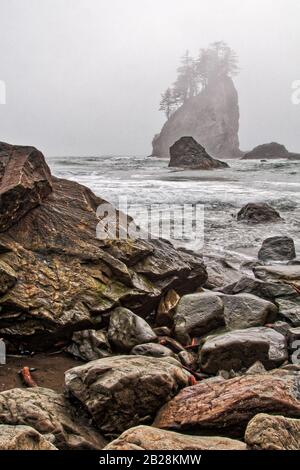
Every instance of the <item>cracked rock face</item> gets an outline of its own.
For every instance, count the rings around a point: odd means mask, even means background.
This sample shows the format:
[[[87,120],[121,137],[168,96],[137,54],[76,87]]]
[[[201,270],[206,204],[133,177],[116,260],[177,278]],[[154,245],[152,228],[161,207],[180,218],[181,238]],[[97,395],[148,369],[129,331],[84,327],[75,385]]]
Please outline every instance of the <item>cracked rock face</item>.
[[[29,211],[40,204],[46,196],[50,194],[52,190],[51,177],[50,171],[41,152],[32,147],[11,146],[7,144],[0,144],[0,232],[4,231],[10,227],[19,220]]]
[[[106,224],[97,213],[98,206],[109,208],[115,216],[112,206],[96,196],[87,188],[74,182],[52,177],[41,153],[34,149],[0,144],[0,151],[0,258],[0,336],[12,342],[33,343],[35,349],[44,349],[62,337],[70,337],[74,331],[85,329],[99,329],[103,314],[121,305],[139,315],[146,315],[156,309],[164,293],[173,288],[181,295],[192,291],[206,282],[207,274],[201,258],[174,248],[170,243],[160,240],[131,240],[98,239],[95,232]],[[20,183],[27,190],[19,192]],[[11,165],[17,169],[12,173]],[[5,211],[9,208],[9,219]]]
[[[18,427],[21,425],[30,426],[46,438],[50,435],[52,436],[51,442],[59,449],[80,450],[101,450],[106,444],[105,439],[88,424],[84,417],[81,416],[64,396],[48,389],[37,387],[30,389],[13,389],[0,393],[0,423]]]
[[[126,431],[118,438],[106,446],[104,450],[183,450],[246,450],[246,444],[240,441],[224,437],[191,436],[163,430],[148,426],[139,426]]]
[[[252,366],[256,361],[260,361],[268,370],[279,366],[288,359],[288,355],[286,338],[281,334],[273,329],[262,327],[231,331],[222,335],[208,337],[203,346],[200,352],[200,361],[202,370],[207,373],[217,374],[220,369],[237,371]]]
[[[250,447],[260,450],[300,450],[300,420],[289,418],[282,416],[276,416],[265,414],[258,414],[248,424],[245,434],[245,440]]]
[[[300,417],[300,376],[299,372],[279,371],[273,373],[254,375],[248,375],[227,380],[219,378],[209,379],[184,389],[160,410],[153,425],[163,429],[182,431],[206,431],[242,437],[250,419],[259,413],[273,413],[282,414],[288,417]]]
[[[0,450],[58,450],[55,446],[33,428],[29,426],[21,426],[23,425],[16,426],[0,425]]]
[[[67,389],[71,395],[81,402],[88,411],[103,434],[110,435],[117,435],[130,427],[146,422],[151,422],[156,413],[163,404],[174,396],[180,389],[188,384],[190,374],[182,369],[179,363],[174,358],[153,358],[142,356],[114,356],[116,357],[101,359],[73,369],[66,372],[65,380]]]

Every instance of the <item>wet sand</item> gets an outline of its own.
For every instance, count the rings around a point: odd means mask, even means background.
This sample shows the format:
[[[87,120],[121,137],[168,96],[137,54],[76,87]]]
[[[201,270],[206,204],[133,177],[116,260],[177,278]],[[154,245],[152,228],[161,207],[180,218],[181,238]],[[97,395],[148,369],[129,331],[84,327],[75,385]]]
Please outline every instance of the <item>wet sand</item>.
[[[52,389],[58,392],[62,392],[64,388],[64,372],[83,363],[64,353],[60,354],[51,355],[43,354],[37,354],[31,357],[26,356],[20,357],[7,357],[7,365],[0,365],[0,392],[14,388],[27,388],[22,381],[19,372],[25,366],[38,369],[31,374],[38,386]]]

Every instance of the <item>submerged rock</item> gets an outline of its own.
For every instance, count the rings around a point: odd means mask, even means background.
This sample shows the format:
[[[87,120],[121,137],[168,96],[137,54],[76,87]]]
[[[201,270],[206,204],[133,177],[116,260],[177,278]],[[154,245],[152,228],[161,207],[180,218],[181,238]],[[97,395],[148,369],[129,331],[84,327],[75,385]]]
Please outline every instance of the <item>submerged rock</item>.
[[[219,378],[205,380],[193,386],[184,389],[161,409],[156,417],[154,425],[164,429],[207,432],[212,433],[220,432],[242,437],[250,419],[261,412],[279,413],[289,417],[300,417],[299,384],[300,374],[296,372],[290,372],[281,370],[275,373],[248,375],[227,380]]]
[[[244,368],[248,368],[257,361],[260,361],[266,369],[271,369],[280,365],[288,358],[287,345],[285,337],[279,333],[269,328],[261,327],[236,330],[216,336],[209,337],[205,342],[200,352],[200,360],[202,370],[207,373],[215,374],[221,369],[229,371],[231,370],[238,371]]]
[[[72,369],[66,372],[66,386],[71,395],[81,402],[88,411],[103,434],[117,435],[129,428],[145,422],[150,422],[160,407],[177,393],[179,389],[187,385],[190,374],[182,369],[179,362],[172,358],[153,358],[142,356],[118,356],[110,358],[102,359]]]
[[[293,260],[296,256],[295,245],[293,239],[289,237],[285,236],[277,236],[275,237],[268,238],[264,240],[262,246],[259,251],[258,255],[258,259],[265,261],[286,261]]]
[[[37,450],[57,450],[57,448],[50,442],[38,432],[30,426],[21,426],[23,425],[16,426],[0,425],[0,451],[7,450],[13,450],[17,451],[24,450],[28,451]]]
[[[206,152],[205,148],[200,145],[196,140],[191,137],[182,137],[172,145],[170,149],[170,160],[169,167],[175,167],[192,169],[205,170],[210,170],[222,168],[227,168],[230,166],[228,164],[219,160],[214,159]]]
[[[138,426],[125,431],[122,435],[108,445],[104,450],[170,450],[246,450],[246,444],[240,441],[224,437],[200,436],[192,436],[163,430],[148,426]]]
[[[237,221],[250,224],[273,223],[283,221],[278,211],[277,211],[272,207],[268,204],[264,203],[249,203],[240,210],[237,215]]]
[[[276,416],[265,414],[258,414],[248,424],[245,434],[245,440],[248,445],[257,450],[300,450],[300,419],[293,419],[282,416]]]
[[[24,425],[32,427],[47,438],[48,435],[53,435],[55,439],[53,443],[58,449],[81,450],[101,450],[106,444],[104,438],[91,427],[84,418],[73,408],[68,400],[62,395],[57,393],[52,390],[39,387],[29,389],[17,389],[17,388],[0,393],[0,423],[8,425]]]

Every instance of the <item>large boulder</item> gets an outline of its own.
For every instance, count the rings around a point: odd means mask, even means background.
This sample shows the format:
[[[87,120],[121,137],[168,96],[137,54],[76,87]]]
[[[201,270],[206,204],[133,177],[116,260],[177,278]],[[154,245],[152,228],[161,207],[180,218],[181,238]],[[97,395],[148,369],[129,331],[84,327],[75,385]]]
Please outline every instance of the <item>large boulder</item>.
[[[238,212],[237,217],[237,221],[250,224],[273,223],[279,222],[283,220],[280,215],[278,211],[277,211],[267,203],[248,203]]]
[[[247,153],[246,152],[242,158],[243,159],[284,159],[289,158],[289,153],[285,146],[274,142],[266,144],[260,145],[256,147],[251,151]]]
[[[169,167],[173,167],[193,169],[204,170],[210,170],[222,168],[227,168],[230,166],[228,164],[219,160],[213,158],[206,152],[205,148],[200,145],[196,140],[191,137],[182,137],[172,145],[170,149],[170,158]]]
[[[50,171],[46,163],[42,154],[36,149],[32,147],[10,146],[12,145],[0,143],[0,232],[5,231],[23,217],[29,211],[40,204],[51,192],[52,188]]]
[[[178,304],[174,318],[175,335],[183,344],[190,344],[191,338],[197,336],[203,335],[220,326],[224,325],[223,302],[217,294],[209,292],[202,292],[183,296]]]
[[[0,451],[7,450],[14,450],[18,451],[23,450],[29,451],[36,450],[58,450],[51,442],[30,426],[21,426],[23,425],[16,426],[0,425]]]
[[[153,358],[142,356],[116,356],[116,357],[101,359],[72,369],[66,372],[65,378],[68,391],[80,402],[90,414],[100,430],[105,434],[112,435],[117,435],[127,429],[152,419],[160,407],[177,393],[179,389],[187,385],[189,380],[190,374],[183,370],[178,362],[171,358]]]
[[[48,389],[37,387],[30,389],[13,389],[0,393],[0,423],[8,425],[18,426],[21,425],[30,426],[46,437],[50,435],[54,436],[53,443],[58,449],[81,450],[101,450],[106,444],[104,438],[89,425],[87,419],[72,407],[69,401],[62,395]]]
[[[224,315],[226,326],[231,330],[258,326],[262,326],[268,323],[275,321],[278,312],[278,308],[273,303],[251,294],[243,293],[235,295],[225,295],[221,297],[224,305]]]
[[[248,424],[245,434],[245,442],[254,449],[261,450],[300,450],[300,420],[289,418],[282,416],[275,416],[261,413],[255,416]]]
[[[200,436],[192,436],[159,429],[148,426],[138,426],[125,431],[123,434],[106,446],[104,450],[114,451],[115,450],[123,451],[132,450],[178,450],[182,451],[211,450],[246,450],[246,444],[240,441],[224,437]]]
[[[119,351],[128,352],[135,346],[146,343],[150,343],[156,340],[157,336],[146,321],[129,310],[121,307],[119,307],[112,312],[110,316],[110,320],[108,332],[108,337],[111,344]]]
[[[19,204],[19,179],[10,178],[11,189],[5,192],[2,220],[0,238],[0,336],[33,349],[45,349],[64,337],[70,338],[74,331],[84,329],[99,329],[103,321],[103,316],[114,308],[121,305],[139,315],[146,316],[155,309],[166,292],[174,288],[179,295],[191,292],[206,282],[206,272],[202,258],[174,248],[170,242],[159,240],[97,238],[96,233],[103,232],[109,221],[115,222],[116,212],[113,207],[94,195],[89,189],[74,182],[51,177],[50,183],[47,166],[41,153],[14,147],[13,151],[6,151],[4,159],[7,165],[2,167],[2,187],[7,179],[8,170],[14,161],[17,175],[20,167],[15,161],[24,162],[23,167],[26,174],[26,193]],[[117,228],[125,230],[126,224],[121,216],[117,220]],[[6,219],[5,212],[10,207],[10,216]],[[25,200],[26,211],[21,206]]]
[[[295,245],[293,240],[291,237],[283,236],[277,236],[275,237],[271,237],[264,240],[258,254],[258,259],[264,261],[286,261],[293,260],[296,256]]]
[[[277,367],[288,359],[287,345],[285,337],[273,329],[261,327],[236,330],[216,336],[209,337],[205,342],[200,352],[200,357],[201,367],[204,372],[214,374],[221,370],[231,370],[238,371],[244,368],[248,368],[258,360],[268,369]]]
[[[228,434],[242,437],[250,419],[259,413],[276,413],[291,417],[300,417],[299,384],[300,377],[299,372],[282,371],[271,373],[255,375],[247,375],[227,380],[219,378],[205,380],[193,386],[184,389],[161,409],[156,417],[154,425],[160,428],[174,430],[199,431],[203,432]]]
[[[239,139],[238,135],[239,125],[239,116],[238,95],[233,82],[231,78],[224,76],[220,77],[214,77],[200,94],[187,100],[177,111],[173,113],[164,125],[160,133],[154,137],[152,155],[156,157],[165,158],[170,158],[169,149],[172,144],[183,136],[186,135],[192,136],[195,140],[201,142],[210,154],[217,158],[237,158],[242,155],[239,149]]]

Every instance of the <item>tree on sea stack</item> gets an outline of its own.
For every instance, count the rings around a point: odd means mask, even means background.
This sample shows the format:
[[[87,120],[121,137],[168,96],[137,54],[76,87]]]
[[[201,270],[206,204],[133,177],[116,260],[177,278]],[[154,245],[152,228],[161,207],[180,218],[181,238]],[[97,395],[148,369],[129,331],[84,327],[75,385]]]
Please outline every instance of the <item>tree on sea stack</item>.
[[[181,63],[177,70],[177,77],[172,88],[168,88],[166,92],[163,94],[159,109],[165,113],[168,120],[173,112],[192,98],[198,95],[201,91],[205,89],[212,80],[223,77],[234,77],[238,72],[238,59],[236,54],[224,41],[219,41],[211,44],[207,49],[201,49],[197,58],[193,58],[187,50],[181,59]]]

